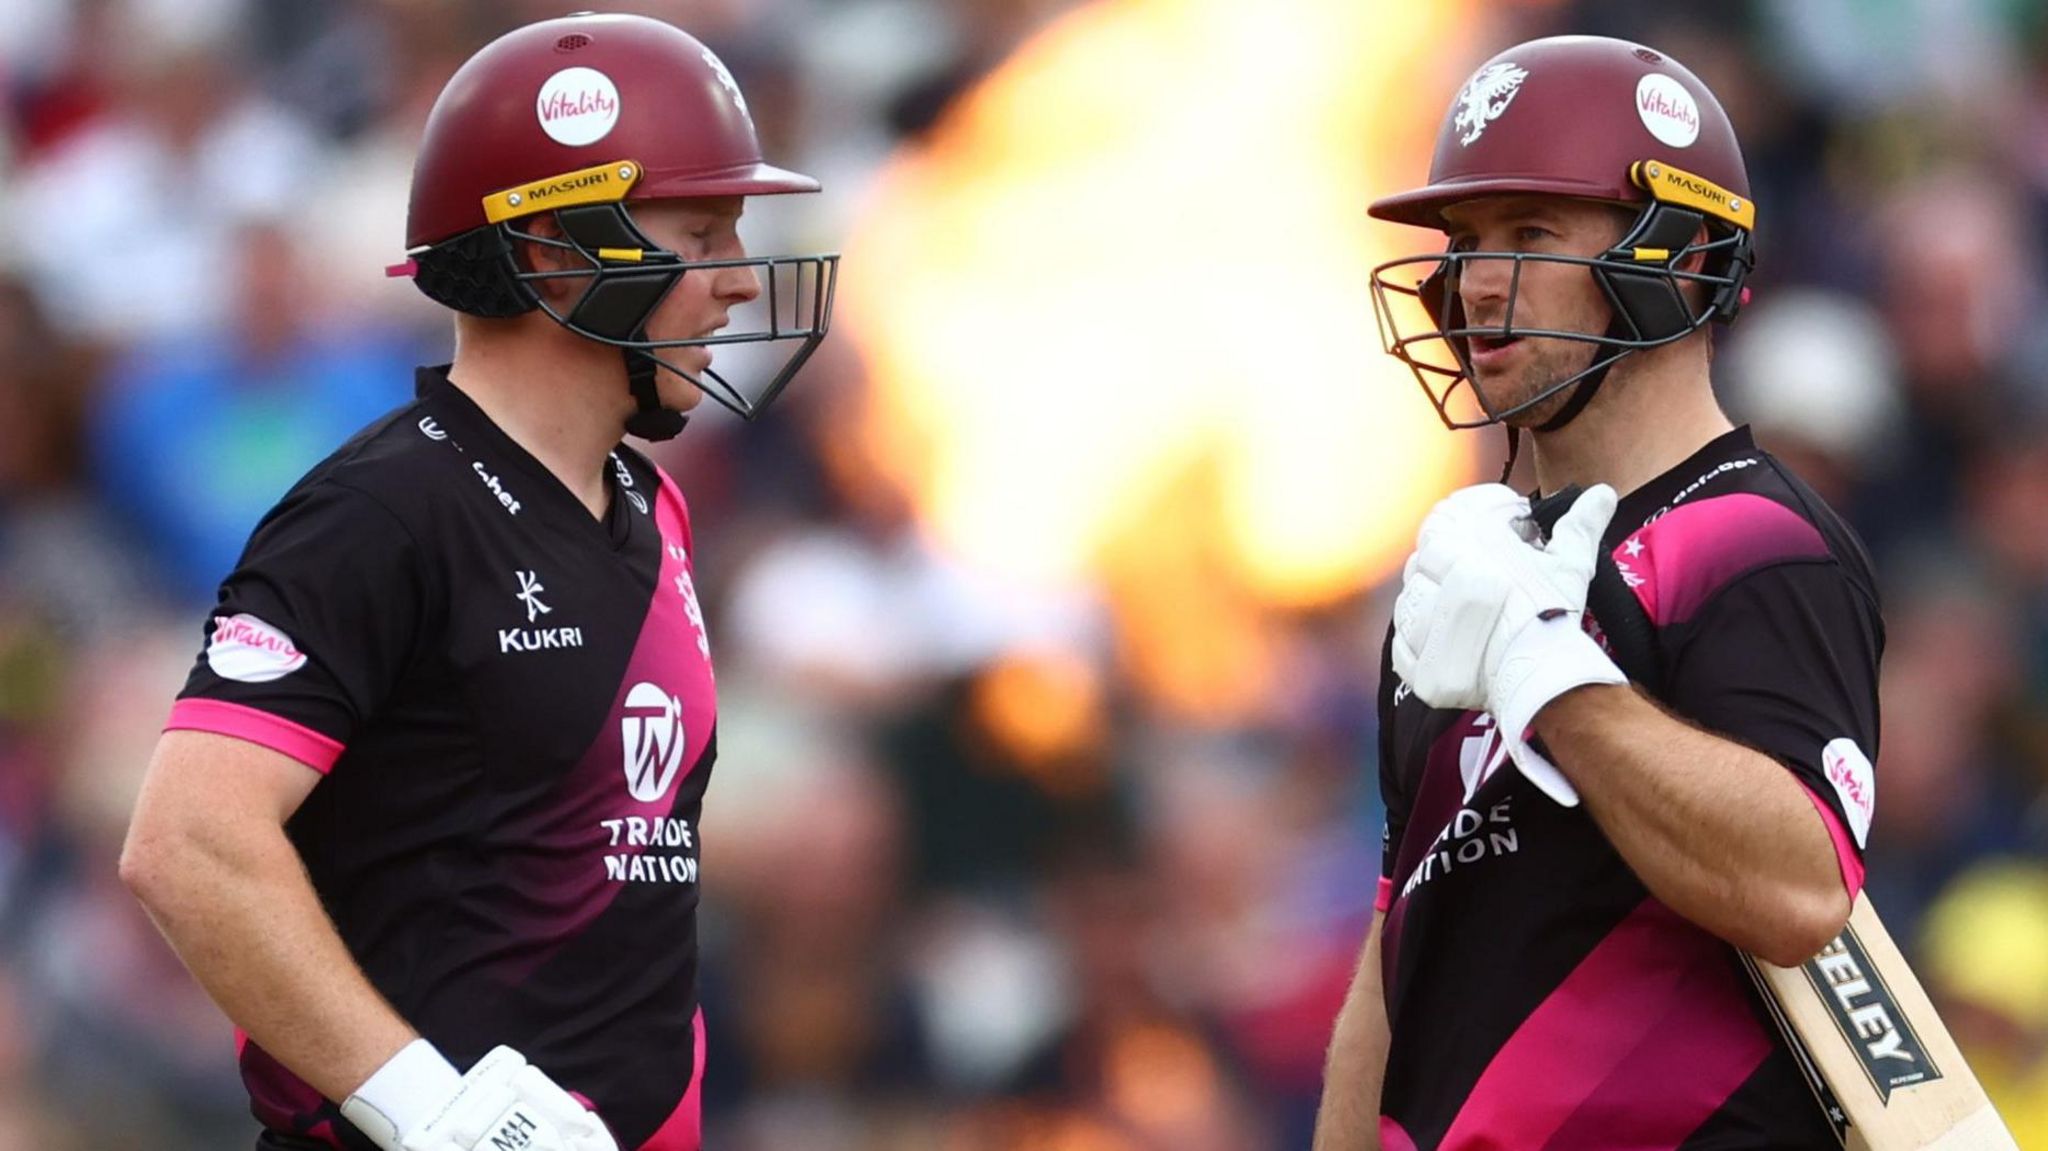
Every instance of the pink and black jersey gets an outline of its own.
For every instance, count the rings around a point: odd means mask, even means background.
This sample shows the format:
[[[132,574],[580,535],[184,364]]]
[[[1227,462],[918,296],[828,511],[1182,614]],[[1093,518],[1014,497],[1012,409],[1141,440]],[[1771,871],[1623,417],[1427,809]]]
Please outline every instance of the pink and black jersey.
[[[1505,761],[1489,715],[1432,709],[1411,694],[1382,660],[1381,785],[1388,813],[1381,886],[1383,978],[1392,1037],[1382,1097],[1382,1138],[1389,1150],[1485,1147],[1707,1151],[1839,1147],[1731,948],[1653,899],[1581,806],[1555,804]],[[1833,834],[1847,889],[1860,890],[1878,736],[1878,665],[1883,639],[1875,584],[1861,543],[1824,503],[1738,428],[1623,500],[1605,542],[1656,627],[1665,705],[1692,722],[1773,756],[1802,783]]]
[[[446,379],[445,369],[422,369],[417,401],[368,428],[307,475],[257,527],[206,628],[207,642],[167,726],[231,734],[287,754],[323,776],[286,828],[342,938],[375,987],[459,1067],[506,1043],[595,1107],[626,1149],[696,1151],[702,1047],[697,996],[698,813],[716,752],[716,699],[709,645],[692,582],[690,521],[680,493],[652,463],[622,445],[611,457],[609,511],[601,521]],[[257,1046],[244,1041],[239,1057],[255,1115],[269,1131],[357,1149],[372,1147],[325,1100]]]

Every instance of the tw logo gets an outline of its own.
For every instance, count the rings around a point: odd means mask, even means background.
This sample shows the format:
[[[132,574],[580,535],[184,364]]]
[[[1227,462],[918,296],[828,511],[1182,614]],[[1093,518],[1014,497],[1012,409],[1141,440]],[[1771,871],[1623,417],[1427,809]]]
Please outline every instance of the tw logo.
[[[1465,738],[1460,745],[1459,766],[1463,789],[1463,803],[1470,803],[1477,791],[1499,768],[1506,758],[1507,750],[1500,738],[1499,730],[1492,716],[1486,713],[1477,713],[1473,723],[1474,734]]]
[[[642,681],[632,688],[625,699],[621,727],[623,767],[630,796],[639,802],[652,803],[662,798],[673,782],[682,761],[687,740],[681,717],[681,701],[654,683]]]

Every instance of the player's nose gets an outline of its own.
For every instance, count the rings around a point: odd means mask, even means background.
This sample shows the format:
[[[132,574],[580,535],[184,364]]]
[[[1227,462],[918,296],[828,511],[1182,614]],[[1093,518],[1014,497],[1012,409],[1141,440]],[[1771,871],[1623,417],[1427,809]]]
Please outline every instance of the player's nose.
[[[746,303],[758,298],[762,291],[762,284],[756,268],[750,264],[722,269],[717,287],[719,297],[731,303]]]
[[[1480,257],[1464,259],[1458,271],[1457,284],[1459,295],[1467,316],[1479,321],[1490,318],[1501,309],[1512,290],[1515,273],[1514,260]]]

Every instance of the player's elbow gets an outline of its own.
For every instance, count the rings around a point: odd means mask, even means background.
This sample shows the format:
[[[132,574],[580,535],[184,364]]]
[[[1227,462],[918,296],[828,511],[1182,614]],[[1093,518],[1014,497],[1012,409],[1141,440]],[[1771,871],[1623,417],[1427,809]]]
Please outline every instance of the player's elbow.
[[[1796,967],[1816,955],[1841,933],[1848,920],[1852,904],[1838,880],[1814,890],[1797,892],[1786,899],[1779,915],[1773,917],[1771,926],[1750,950],[1759,957],[1780,967]]]
[[[121,882],[145,907],[153,907],[164,898],[166,888],[174,881],[177,870],[176,865],[168,858],[171,854],[162,835],[151,833],[139,813],[131,825],[119,858],[118,871]]]
[[[180,898],[182,893],[202,875],[197,857],[203,854],[178,821],[144,804],[134,814],[119,858],[118,873],[123,884],[152,914],[160,914]]]

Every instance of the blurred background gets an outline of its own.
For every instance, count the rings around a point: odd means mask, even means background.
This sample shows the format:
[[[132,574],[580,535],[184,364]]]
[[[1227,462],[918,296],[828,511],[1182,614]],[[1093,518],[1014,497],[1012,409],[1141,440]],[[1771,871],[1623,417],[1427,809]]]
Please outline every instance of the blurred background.
[[[1259,1151],[1307,1146],[1324,1046],[1370,912],[1380,828],[1373,701],[1390,584],[1420,516],[1442,491],[1498,469],[1500,436],[1446,433],[1371,325],[1368,266],[1436,247],[1433,236],[1366,221],[1369,198],[1420,181],[1443,107],[1476,63],[1523,37],[1575,30],[1641,38],[1689,64],[1721,95],[1744,141],[1761,216],[1756,299],[1715,360],[1727,405],[1849,515],[1877,556],[1890,630],[1870,886],[2025,1145],[2048,1147],[2048,323],[2048,25],[2027,0],[1753,0],[1743,4],[1447,0],[682,0],[615,5],[673,20],[718,49],[746,90],[771,159],[823,178],[827,192],[749,205],[754,252],[844,251],[839,316],[826,348],[761,424],[704,414],[658,454],[691,499],[724,713],[705,852],[708,1145],[723,1150]],[[383,265],[397,261],[412,146],[440,83],[493,34],[575,5],[488,0],[0,0],[0,1149],[246,1147],[253,1132],[220,1019],[115,879],[116,850],[149,748],[199,643],[206,606],[256,518],[313,461],[410,392],[410,365],[446,356],[449,321]]]

